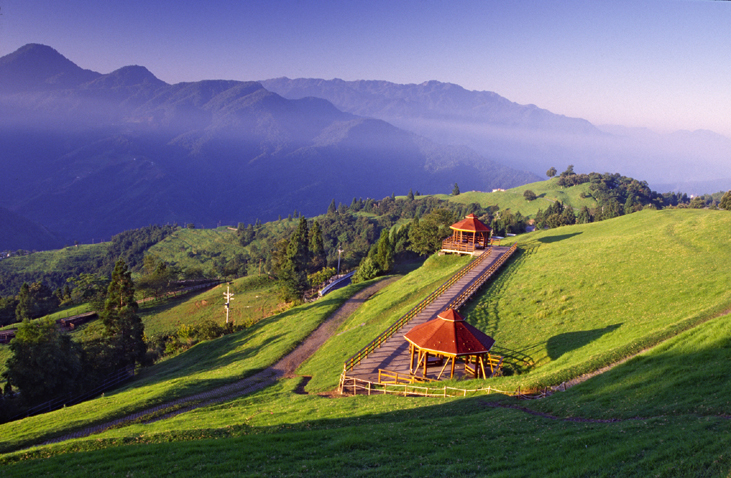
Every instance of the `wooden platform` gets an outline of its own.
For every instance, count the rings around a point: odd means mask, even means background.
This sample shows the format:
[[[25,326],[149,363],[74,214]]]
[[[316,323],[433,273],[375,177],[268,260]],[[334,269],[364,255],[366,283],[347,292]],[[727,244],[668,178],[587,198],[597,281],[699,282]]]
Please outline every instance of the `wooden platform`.
[[[378,382],[378,376],[379,368],[400,374],[409,374],[409,351],[408,344],[403,335],[416,325],[424,323],[435,318],[454,300],[469,291],[474,282],[478,279],[511,248],[503,246],[491,247],[490,255],[479,266],[472,270],[454,284],[410,321],[399,329],[395,334],[384,342],[381,347],[372,352],[352,369],[345,372],[347,377],[374,382]],[[436,378],[441,367],[435,367],[429,370],[429,378]],[[464,373],[463,368],[459,367],[455,372],[455,376],[460,376]]]

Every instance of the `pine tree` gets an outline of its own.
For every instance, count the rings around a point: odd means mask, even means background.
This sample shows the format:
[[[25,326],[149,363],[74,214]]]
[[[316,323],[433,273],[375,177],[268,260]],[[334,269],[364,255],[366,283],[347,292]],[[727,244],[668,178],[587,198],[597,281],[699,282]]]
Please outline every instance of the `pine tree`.
[[[456,183],[454,183],[454,188],[453,186],[452,194],[453,196],[457,196],[460,194],[460,190],[458,184]]]
[[[327,214],[334,214],[336,211],[336,204],[334,199],[333,198],[327,210]]]
[[[18,303],[16,310],[16,321],[21,322],[24,320],[31,319],[32,309],[32,297],[30,292],[30,288],[28,283],[24,282],[21,288],[17,297]]]
[[[307,269],[310,263],[310,251],[308,241],[309,236],[307,222],[306,218],[301,217],[297,228],[288,241],[282,264],[279,273],[280,292],[283,299],[289,301],[296,301],[300,299],[309,285],[307,278]]]
[[[321,228],[317,220],[315,220],[312,227],[309,232],[309,250],[311,258],[310,265],[310,271],[315,272],[325,267],[326,262],[326,258]]]
[[[412,189],[410,189],[407,195],[407,199],[409,200],[413,200],[414,198],[414,194]]]
[[[124,261],[120,259],[116,262],[107,293],[107,299],[101,316],[105,329],[104,334],[113,350],[113,359],[117,368],[132,365],[143,362],[146,349],[146,345],[144,341],[144,326],[140,318],[137,314],[138,305],[134,298],[134,285],[131,278],[131,274]]]

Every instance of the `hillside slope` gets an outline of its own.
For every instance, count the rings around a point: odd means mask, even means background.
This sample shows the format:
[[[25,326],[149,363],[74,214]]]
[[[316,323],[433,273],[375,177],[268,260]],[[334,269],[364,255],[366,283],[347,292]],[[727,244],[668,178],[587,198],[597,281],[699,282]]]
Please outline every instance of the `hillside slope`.
[[[335,399],[303,393],[307,378],[293,377],[249,396],[186,413],[169,420],[114,429],[97,436],[3,456],[3,471],[9,476],[65,472],[77,476],[92,473],[175,473],[183,476],[280,473],[301,475],[408,476],[426,474],[472,476],[535,476],[602,476],[726,476],[731,466],[726,454],[731,442],[728,401],[729,383],[723,372],[728,359],[729,316],[714,317],[731,306],[728,268],[731,252],[726,232],[731,224],[731,214],[724,211],[670,210],[646,211],[598,223],[564,228],[521,236],[521,252],[464,312],[469,320],[497,338],[497,346],[532,357],[534,366],[520,374],[486,381],[499,389],[540,385],[598,367],[668,338],[665,344],[580,385],[540,401],[517,401],[495,394],[488,396],[425,399],[393,396],[363,396]],[[383,319],[384,311],[404,306],[405,282],[390,285],[347,322],[300,372],[317,372],[330,366],[337,376],[341,357],[348,354],[349,336]],[[227,369],[235,337],[221,343],[195,348],[163,367],[170,378],[181,379],[187,367],[192,376],[219,362]],[[41,433],[44,426],[72,423],[73,408],[21,422],[23,430]],[[484,383],[459,381],[448,385],[472,389]],[[15,427],[7,440],[18,440],[21,427]],[[266,325],[278,327],[281,319],[274,318]],[[258,330],[264,337],[271,332],[262,325]]]

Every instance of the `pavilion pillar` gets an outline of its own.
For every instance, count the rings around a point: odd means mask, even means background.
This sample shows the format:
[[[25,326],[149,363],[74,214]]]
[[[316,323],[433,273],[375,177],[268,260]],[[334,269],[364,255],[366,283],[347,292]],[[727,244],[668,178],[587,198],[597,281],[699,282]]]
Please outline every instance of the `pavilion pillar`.
[[[414,370],[414,345],[410,343],[410,348],[409,346],[410,352],[410,374],[413,374]]]
[[[428,351],[425,351],[424,354],[424,368],[423,377],[426,378],[427,376],[428,357],[429,355]]]
[[[450,379],[454,377],[455,365],[456,360],[456,356],[453,356],[452,358],[451,371],[450,375]]]

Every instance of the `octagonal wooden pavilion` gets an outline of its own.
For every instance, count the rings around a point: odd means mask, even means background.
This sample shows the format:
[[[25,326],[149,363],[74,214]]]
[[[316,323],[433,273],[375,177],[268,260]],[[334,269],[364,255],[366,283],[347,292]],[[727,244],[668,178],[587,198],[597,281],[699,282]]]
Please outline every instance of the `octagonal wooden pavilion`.
[[[469,214],[462,220],[450,226],[453,232],[452,236],[442,241],[442,252],[448,253],[467,254],[474,254],[479,251],[484,250],[489,244],[491,229],[480,221],[475,214]]]
[[[423,378],[427,378],[429,365],[443,366],[437,377],[439,381],[447,366],[451,363],[450,378],[454,377],[456,361],[465,362],[465,375],[470,374],[475,378],[492,376],[498,373],[502,365],[502,358],[491,357],[489,352],[496,341],[465,321],[463,317],[453,309],[446,309],[437,316],[437,318],[413,328],[405,334],[405,339],[410,343],[410,374],[416,374],[421,369]]]

